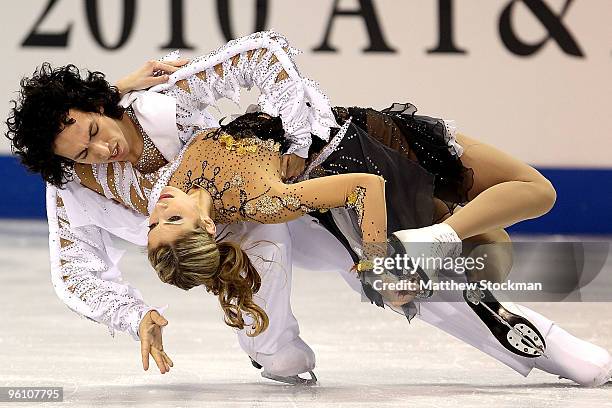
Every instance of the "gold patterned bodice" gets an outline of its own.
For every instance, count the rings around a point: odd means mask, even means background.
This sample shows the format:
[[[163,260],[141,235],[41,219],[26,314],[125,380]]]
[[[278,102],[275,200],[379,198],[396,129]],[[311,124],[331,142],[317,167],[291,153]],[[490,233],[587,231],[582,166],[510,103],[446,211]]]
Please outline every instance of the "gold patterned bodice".
[[[362,231],[364,253],[367,258],[376,255],[384,255],[386,248],[386,216],[384,196],[384,179],[378,176],[362,173],[344,174],[313,179],[293,184],[285,184],[280,177],[281,158],[278,145],[270,140],[264,141],[254,138],[236,140],[222,131],[210,130],[199,134],[184,152],[181,162],[167,184],[186,192],[195,187],[204,188],[211,195],[215,212],[213,217],[216,222],[229,223],[240,221],[253,221],[265,223],[280,223],[287,222],[311,211],[340,207],[355,209],[357,221]]]
[[[211,196],[215,211],[215,222],[228,223],[239,221],[255,221],[265,223],[274,223],[283,222],[288,217],[304,214],[316,207],[316,200],[307,200],[297,192],[293,193],[288,191],[280,176],[281,157],[278,144],[270,140],[264,141],[254,137],[236,140],[225,132],[214,129],[199,134],[185,152],[181,163],[170,179],[168,184],[186,192],[194,188],[205,188]]]

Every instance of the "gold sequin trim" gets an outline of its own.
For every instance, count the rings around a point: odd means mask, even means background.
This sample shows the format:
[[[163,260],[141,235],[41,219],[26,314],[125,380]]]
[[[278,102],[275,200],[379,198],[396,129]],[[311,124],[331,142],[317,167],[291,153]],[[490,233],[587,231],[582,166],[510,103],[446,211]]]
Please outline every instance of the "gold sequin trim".
[[[268,215],[272,215],[278,213],[283,207],[281,200],[277,197],[272,197],[265,195],[257,200],[256,205],[256,209],[261,213]]]
[[[133,167],[143,174],[147,174],[152,173],[168,163],[167,161],[149,137],[136,116],[131,107],[129,107],[126,111],[131,120],[135,125],[143,140],[143,150],[141,155],[137,162]]]
[[[280,144],[275,142],[271,139],[263,140],[254,137],[241,139],[237,140],[232,136],[224,132],[219,138],[219,142],[229,151],[234,151],[239,156],[243,156],[248,153],[256,153],[260,147],[273,152],[280,152]]]
[[[360,263],[355,264],[353,268],[351,269],[353,269],[360,273],[366,271],[371,270],[374,268],[374,264],[372,261],[368,260],[362,260],[358,262]]]
[[[233,187],[242,187],[244,184],[244,180],[242,176],[240,174],[236,173],[235,173],[232,178],[230,182],[230,185]]]
[[[353,209],[356,211],[359,225],[362,224],[364,208],[364,202],[366,191],[365,187],[357,186],[353,192],[347,197],[346,202],[346,208]]]
[[[290,195],[291,196],[282,197],[281,199],[284,205],[293,209],[298,209],[301,207],[301,203],[298,197]]]
[[[266,195],[262,195],[256,202],[254,207],[251,203],[246,203],[244,207],[248,215],[253,215],[257,212],[268,215],[273,215],[278,213],[285,208],[291,211],[298,211],[309,212],[313,210],[305,205],[303,205],[298,197],[291,195],[280,197],[275,196],[273,197]]]

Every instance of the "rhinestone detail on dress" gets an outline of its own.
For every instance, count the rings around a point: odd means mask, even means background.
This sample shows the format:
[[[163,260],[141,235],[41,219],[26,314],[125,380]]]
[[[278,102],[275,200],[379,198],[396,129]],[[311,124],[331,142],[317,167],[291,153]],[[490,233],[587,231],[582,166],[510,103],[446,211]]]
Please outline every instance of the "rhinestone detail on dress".
[[[143,174],[147,174],[155,172],[168,163],[167,161],[148,136],[139,122],[132,108],[130,107],[125,110],[136,126],[143,139],[143,150],[141,155],[137,162],[132,166]]]

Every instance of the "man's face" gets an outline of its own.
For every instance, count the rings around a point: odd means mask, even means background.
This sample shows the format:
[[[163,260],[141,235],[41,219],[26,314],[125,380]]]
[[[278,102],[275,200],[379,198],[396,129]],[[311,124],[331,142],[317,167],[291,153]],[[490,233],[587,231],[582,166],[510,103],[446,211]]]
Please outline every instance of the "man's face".
[[[74,119],[74,123],[65,126],[55,139],[53,148],[55,154],[69,159],[79,163],[91,164],[125,161],[129,153],[129,146],[123,133],[116,120],[102,114],[90,112],[85,112],[75,109],[69,109],[68,117]]]

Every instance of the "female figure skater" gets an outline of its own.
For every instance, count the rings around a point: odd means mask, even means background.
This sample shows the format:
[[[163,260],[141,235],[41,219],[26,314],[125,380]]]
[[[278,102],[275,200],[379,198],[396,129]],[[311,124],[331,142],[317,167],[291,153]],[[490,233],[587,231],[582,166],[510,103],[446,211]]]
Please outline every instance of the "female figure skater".
[[[358,270],[363,273],[371,269],[373,258],[387,255],[386,233],[388,224],[387,215],[392,213],[397,220],[413,217],[420,207],[406,207],[406,198],[421,205],[428,200],[416,198],[431,179],[431,175],[395,150],[390,149],[367,134],[362,128],[347,122],[331,142],[331,152],[320,152],[313,161],[321,167],[348,169],[348,162],[360,163],[361,169],[369,170],[362,160],[369,160],[383,177],[367,173],[343,173],[334,169],[335,174],[289,184],[282,183],[280,167],[280,143],[274,141],[282,135],[281,121],[260,112],[242,116],[226,126],[202,132],[160,176],[160,181],[168,180],[151,212],[149,228],[149,260],[163,281],[186,290],[202,285],[218,297],[228,325],[239,328],[252,327],[251,335],[256,336],[265,330],[268,323],[266,315],[253,299],[262,279],[240,247],[230,242],[216,243],[216,222],[229,223],[245,220],[267,223],[285,222],[307,213],[341,207],[351,208],[360,233],[361,241]],[[512,352],[525,358],[542,358],[539,368],[566,376],[584,385],[601,385],[609,379],[612,368],[612,360],[605,350],[576,339],[560,328],[554,337],[548,332],[543,333],[526,316],[545,319],[525,308],[519,309],[510,304],[501,304],[489,293],[465,291],[464,297],[502,345]],[[395,291],[380,291],[391,306],[398,307],[408,316],[412,313],[409,305],[415,294]],[[385,201],[385,184],[404,186],[412,191],[390,204]],[[558,347],[571,338],[575,350]],[[456,147],[453,139],[448,139],[447,149]],[[408,127],[411,119],[398,117]],[[552,344],[552,354],[547,352],[547,340]],[[352,113],[369,112],[354,107]],[[371,111],[373,116],[389,114]],[[371,300],[378,303],[370,288]],[[396,236],[412,232],[400,231]],[[389,276],[378,277],[387,282]],[[578,348],[583,354],[577,357]]]

